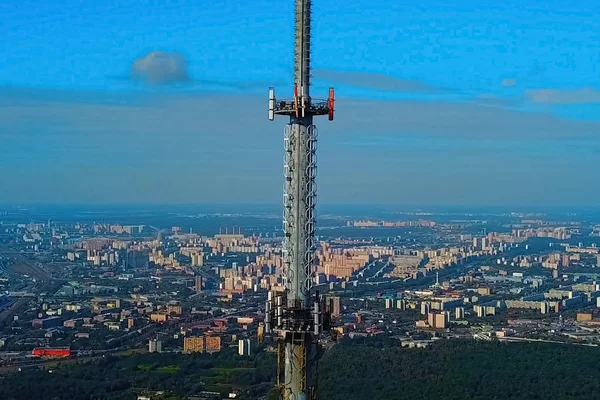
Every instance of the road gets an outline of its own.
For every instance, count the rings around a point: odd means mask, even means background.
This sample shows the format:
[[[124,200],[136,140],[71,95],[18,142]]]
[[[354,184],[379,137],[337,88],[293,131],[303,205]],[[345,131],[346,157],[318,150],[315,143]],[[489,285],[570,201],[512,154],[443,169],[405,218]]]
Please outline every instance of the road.
[[[3,262],[3,270],[11,277],[23,278],[25,274],[35,279],[31,279],[32,285],[25,291],[33,294],[37,294],[47,292],[52,292],[57,289],[61,285],[61,281],[55,279],[37,263],[29,260],[20,253],[15,251],[6,245],[0,245],[0,254],[5,258],[12,258],[13,261],[9,266],[7,262]],[[14,318],[12,317],[22,312],[32,298],[31,296],[23,296],[17,300],[12,307],[0,313],[0,326]]]

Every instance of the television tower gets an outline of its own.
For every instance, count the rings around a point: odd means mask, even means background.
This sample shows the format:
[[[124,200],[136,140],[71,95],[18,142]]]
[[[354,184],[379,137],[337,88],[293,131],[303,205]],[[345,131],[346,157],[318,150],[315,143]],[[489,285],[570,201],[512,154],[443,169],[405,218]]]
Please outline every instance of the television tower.
[[[277,115],[289,116],[289,121],[284,130],[285,159],[284,164],[283,226],[284,236],[283,251],[285,288],[283,292],[269,293],[265,311],[265,333],[274,332],[279,335],[278,358],[278,386],[280,390],[280,399],[291,400],[315,399],[315,387],[311,385],[315,377],[316,347],[319,335],[328,329],[329,319],[325,304],[316,293],[311,293],[314,275],[315,230],[316,176],[316,155],[318,131],[313,122],[314,116],[327,115],[331,121],[334,115],[334,90],[330,87],[328,99],[313,99],[310,95],[310,74],[311,0],[295,0],[295,40],[294,85],[293,98],[289,100],[276,100],[273,87],[269,89],[269,121]]]

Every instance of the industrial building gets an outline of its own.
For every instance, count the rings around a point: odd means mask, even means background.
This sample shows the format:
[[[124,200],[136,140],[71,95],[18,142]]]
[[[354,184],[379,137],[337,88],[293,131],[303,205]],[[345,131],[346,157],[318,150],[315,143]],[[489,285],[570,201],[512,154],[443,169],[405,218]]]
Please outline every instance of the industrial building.
[[[70,348],[34,348],[31,355],[38,357],[70,357],[71,353]]]

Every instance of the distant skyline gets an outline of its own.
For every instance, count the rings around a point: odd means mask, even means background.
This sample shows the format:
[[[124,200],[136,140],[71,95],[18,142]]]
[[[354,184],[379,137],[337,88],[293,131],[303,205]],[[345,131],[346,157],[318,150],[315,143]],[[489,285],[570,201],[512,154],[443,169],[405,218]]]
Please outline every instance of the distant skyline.
[[[113,203],[162,204],[229,203],[278,204],[282,193],[283,119],[271,124],[267,119],[267,87],[273,85],[279,98],[292,94],[293,1],[160,1],[141,6],[139,1],[100,2],[0,0],[0,152],[0,203]],[[337,88],[336,121],[319,120],[318,202],[322,204],[485,205],[600,206],[600,70],[600,4],[588,0],[572,4],[561,1],[458,1],[452,6],[440,1],[331,2],[314,0],[313,97],[325,96],[328,85]]]

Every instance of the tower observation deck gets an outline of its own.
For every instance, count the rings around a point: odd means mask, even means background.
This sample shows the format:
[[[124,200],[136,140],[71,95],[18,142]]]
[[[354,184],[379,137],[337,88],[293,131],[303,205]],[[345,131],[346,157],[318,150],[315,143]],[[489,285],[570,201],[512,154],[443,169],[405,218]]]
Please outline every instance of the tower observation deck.
[[[284,131],[285,158],[284,163],[283,223],[284,237],[283,250],[285,291],[275,296],[270,292],[265,309],[265,333],[275,332],[279,338],[278,367],[278,383],[281,399],[302,400],[314,398],[314,388],[311,384],[316,373],[313,369],[316,353],[315,348],[319,335],[327,329],[329,318],[323,303],[318,294],[311,292],[314,275],[314,265],[316,244],[314,240],[315,226],[316,186],[315,180],[317,173],[316,156],[318,132],[312,117],[328,115],[330,121],[334,115],[334,90],[330,87],[328,99],[312,99],[310,95],[311,23],[311,0],[295,0],[295,53],[293,97],[284,100],[276,99],[273,87],[269,89],[269,119],[273,120],[277,114],[290,117]]]

